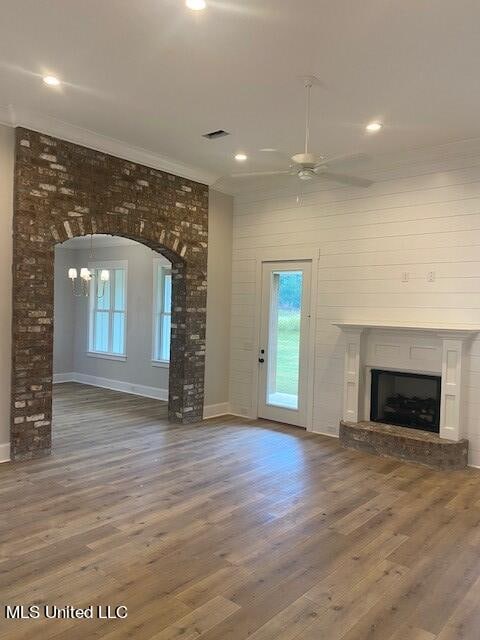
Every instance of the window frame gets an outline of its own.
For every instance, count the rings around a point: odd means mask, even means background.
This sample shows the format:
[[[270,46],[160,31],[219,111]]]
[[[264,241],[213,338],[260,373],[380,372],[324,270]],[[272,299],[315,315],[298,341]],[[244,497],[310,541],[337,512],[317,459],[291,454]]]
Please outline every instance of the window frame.
[[[114,278],[110,280],[110,305],[108,310],[98,309],[96,304],[97,300],[97,278],[92,278],[89,284],[89,304],[88,327],[88,336],[87,355],[93,357],[122,361],[127,360],[127,321],[128,317],[127,313],[128,273],[128,260],[106,260],[102,261],[88,262],[88,269],[92,271],[104,269],[111,271],[117,269],[123,269],[125,273],[124,280],[124,299],[125,303],[123,312],[119,312],[114,310],[115,292],[115,283]],[[93,343],[95,331],[95,311],[108,311],[108,323],[109,331],[108,335],[109,351],[98,351],[93,348]],[[123,353],[119,354],[112,351],[113,328],[113,320],[115,313],[123,313],[124,319],[123,344]]]
[[[164,284],[166,276],[172,276],[172,271],[171,266],[167,266],[161,258],[153,258],[153,287],[152,310],[152,366],[169,368],[170,364],[170,360],[158,359],[157,354],[161,351],[160,347],[163,341],[162,320],[163,316],[172,316],[172,310],[165,311],[164,306]],[[173,278],[172,280],[172,303],[173,301]],[[161,279],[161,285],[159,289],[159,276]],[[160,339],[157,338],[160,333]],[[159,325],[159,332],[157,329]]]

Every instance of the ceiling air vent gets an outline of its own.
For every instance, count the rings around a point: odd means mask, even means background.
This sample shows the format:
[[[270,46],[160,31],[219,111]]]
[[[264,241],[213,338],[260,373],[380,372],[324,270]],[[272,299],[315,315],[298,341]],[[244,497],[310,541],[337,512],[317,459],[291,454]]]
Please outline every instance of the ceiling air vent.
[[[206,139],[212,140],[230,135],[229,133],[224,130],[220,129],[209,133],[203,134],[203,137],[208,138]]]

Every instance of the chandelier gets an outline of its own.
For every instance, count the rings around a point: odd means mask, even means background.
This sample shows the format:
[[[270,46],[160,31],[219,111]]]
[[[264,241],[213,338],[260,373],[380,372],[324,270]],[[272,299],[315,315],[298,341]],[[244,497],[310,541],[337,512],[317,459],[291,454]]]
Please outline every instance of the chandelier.
[[[71,281],[72,285],[72,291],[73,295],[79,297],[81,296],[88,297],[90,290],[90,284],[92,280],[97,277],[97,270],[93,269],[91,270],[87,267],[80,267],[80,275],[78,278],[78,271],[76,267],[68,267],[68,277]],[[104,297],[106,283],[110,281],[110,272],[106,269],[101,269],[99,275],[99,280],[102,284],[102,288],[98,287],[96,289],[98,300]],[[92,262],[94,258],[93,241],[93,234],[90,234],[90,247],[89,258]]]

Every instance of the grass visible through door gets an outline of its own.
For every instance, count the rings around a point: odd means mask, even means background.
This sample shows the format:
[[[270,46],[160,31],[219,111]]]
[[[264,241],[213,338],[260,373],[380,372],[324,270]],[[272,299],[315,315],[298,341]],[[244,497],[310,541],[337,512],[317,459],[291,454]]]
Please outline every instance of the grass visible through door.
[[[276,392],[296,395],[298,391],[299,365],[300,327],[300,309],[279,309],[278,314],[278,342],[276,376]]]

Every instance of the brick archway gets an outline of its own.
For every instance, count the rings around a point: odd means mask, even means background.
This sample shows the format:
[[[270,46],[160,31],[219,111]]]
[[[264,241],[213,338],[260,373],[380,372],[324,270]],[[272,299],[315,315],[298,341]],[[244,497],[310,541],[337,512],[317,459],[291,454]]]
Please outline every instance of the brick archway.
[[[27,459],[49,453],[51,448],[53,353],[53,282],[55,245],[77,236],[98,233],[127,237],[163,254],[172,264],[173,285],[171,358],[169,380],[169,419],[176,422],[187,423],[199,421],[203,418],[208,218],[208,188],[200,184],[24,129],[17,129],[15,174],[13,278],[11,455],[13,459]]]

